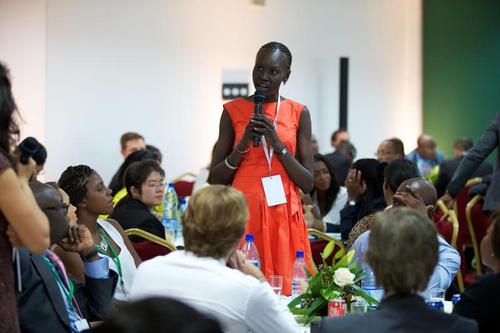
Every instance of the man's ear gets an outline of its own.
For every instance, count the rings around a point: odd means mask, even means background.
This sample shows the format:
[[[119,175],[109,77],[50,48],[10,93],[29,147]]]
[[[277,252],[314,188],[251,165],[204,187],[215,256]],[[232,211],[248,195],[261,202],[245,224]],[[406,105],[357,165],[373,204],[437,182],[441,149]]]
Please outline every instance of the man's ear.
[[[433,205],[427,205],[426,208],[428,217],[432,220],[434,211],[435,211],[435,206]]]

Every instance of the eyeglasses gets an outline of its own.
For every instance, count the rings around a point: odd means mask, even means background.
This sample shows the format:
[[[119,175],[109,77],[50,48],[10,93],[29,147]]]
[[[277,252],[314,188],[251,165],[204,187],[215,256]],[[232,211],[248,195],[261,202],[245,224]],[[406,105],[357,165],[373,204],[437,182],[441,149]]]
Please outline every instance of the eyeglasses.
[[[166,184],[166,183],[162,181],[160,182],[156,182],[153,181],[146,183],[146,186],[150,188],[164,188]]]
[[[65,214],[69,213],[68,212],[69,205],[64,203],[62,205],[58,206],[46,207],[41,210],[56,210],[60,211]]]

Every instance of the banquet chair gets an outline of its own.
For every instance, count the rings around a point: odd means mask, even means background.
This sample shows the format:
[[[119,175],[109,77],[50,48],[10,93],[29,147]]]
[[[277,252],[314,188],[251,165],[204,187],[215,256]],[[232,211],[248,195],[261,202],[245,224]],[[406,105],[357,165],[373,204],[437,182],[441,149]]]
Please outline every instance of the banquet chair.
[[[478,194],[469,201],[466,206],[466,214],[467,224],[469,231],[470,236],[473,247],[475,259],[475,268],[476,276],[479,277],[483,275],[482,268],[482,264],[481,255],[479,247],[479,243],[486,234],[491,222],[488,216],[485,215],[482,210],[484,201],[482,195]]]
[[[145,239],[145,241],[137,243],[133,243],[134,248],[143,261],[148,260],[157,256],[161,255],[165,255],[171,252],[176,250],[176,246],[169,241],[147,232],[141,229],[135,228],[131,228],[124,231],[127,236],[137,236],[141,237]]]
[[[329,242],[332,241],[334,242],[334,250],[332,253],[325,261],[330,262],[336,253],[341,250],[345,251],[345,246],[341,241],[334,238],[325,233],[318,231],[319,230],[308,228],[308,234],[319,238],[315,239],[310,240],[311,251],[314,263],[318,266],[324,263],[322,259],[321,253]]]
[[[460,226],[455,211],[448,209],[442,200],[438,200],[437,205],[438,209],[442,214],[440,220],[436,224],[439,233],[449,242],[451,246],[458,250],[457,247],[457,242]],[[459,290],[462,292],[464,291],[464,283],[463,274],[460,268],[457,273],[456,278]],[[448,225],[452,228],[447,228]]]
[[[172,182],[174,186],[176,192],[179,198],[182,198],[191,196],[193,191],[195,180],[197,175],[191,172],[187,172],[175,178]]]

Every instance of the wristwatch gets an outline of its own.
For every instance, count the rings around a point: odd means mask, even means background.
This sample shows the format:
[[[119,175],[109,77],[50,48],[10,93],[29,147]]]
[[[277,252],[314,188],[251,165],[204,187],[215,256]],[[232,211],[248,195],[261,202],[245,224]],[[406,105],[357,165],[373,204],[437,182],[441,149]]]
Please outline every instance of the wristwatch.
[[[355,206],[356,205],[356,201],[354,200],[349,200],[348,203],[349,206]]]
[[[87,254],[88,255],[81,255],[83,261],[88,261],[97,255],[98,255],[98,253],[97,248],[95,249]]]

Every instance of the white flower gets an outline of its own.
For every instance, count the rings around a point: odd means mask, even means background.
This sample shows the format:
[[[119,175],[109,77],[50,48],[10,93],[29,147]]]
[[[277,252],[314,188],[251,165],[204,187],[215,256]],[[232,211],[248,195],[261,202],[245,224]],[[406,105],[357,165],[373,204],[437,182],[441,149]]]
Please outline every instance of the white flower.
[[[334,282],[340,287],[344,287],[344,286],[353,284],[355,276],[348,268],[338,268],[334,273]]]

